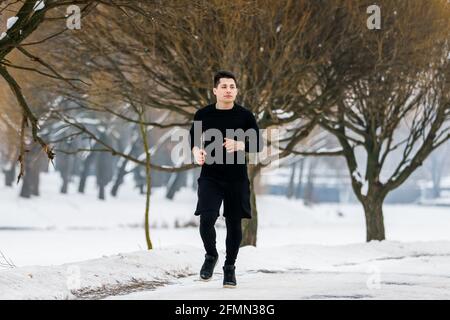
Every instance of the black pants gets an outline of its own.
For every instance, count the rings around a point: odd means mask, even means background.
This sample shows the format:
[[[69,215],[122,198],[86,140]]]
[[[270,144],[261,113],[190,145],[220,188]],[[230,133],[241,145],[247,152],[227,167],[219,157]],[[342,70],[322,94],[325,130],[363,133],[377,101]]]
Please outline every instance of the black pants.
[[[237,257],[242,237],[241,218],[237,218],[225,217],[226,225],[226,256],[225,265],[234,265]],[[213,211],[208,212],[204,212],[200,214],[200,234],[207,254],[215,256],[219,256],[216,247],[216,233],[214,225],[218,217],[217,213]]]
[[[200,177],[198,180],[198,200],[195,215],[199,215],[205,212],[215,212],[219,216],[219,210],[223,201],[223,216],[226,218],[246,218],[251,219],[250,191],[248,178],[242,180],[232,181],[227,181],[209,177]]]
[[[225,181],[209,177],[202,177],[198,179],[198,200],[195,215],[200,215],[200,234],[207,254],[217,256],[216,243],[216,232],[214,226],[219,216],[219,210],[223,201],[224,209],[224,214],[227,230],[226,241],[226,256],[225,265],[234,265],[239,249],[242,238],[242,231],[241,222],[242,218],[251,218],[249,198],[249,184],[248,179],[237,181]]]

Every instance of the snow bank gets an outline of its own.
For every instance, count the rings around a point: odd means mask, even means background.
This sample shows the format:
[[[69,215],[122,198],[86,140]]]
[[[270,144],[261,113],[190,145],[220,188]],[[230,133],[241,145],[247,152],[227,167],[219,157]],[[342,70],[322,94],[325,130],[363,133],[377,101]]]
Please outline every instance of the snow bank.
[[[95,298],[125,290],[128,291],[132,288],[144,287],[148,289],[169,283],[178,277],[184,277],[193,273],[193,265],[202,259],[200,250],[187,247],[182,248],[176,248],[145,251],[107,256],[97,259],[57,266],[32,266],[0,271],[0,299],[72,299]]]
[[[180,284],[186,277],[191,282],[197,280],[204,254],[202,249],[188,246],[183,246],[149,251],[142,251],[105,257],[98,259],[58,266],[38,267],[23,267],[0,272],[0,299],[96,299],[114,295],[127,294],[131,292],[162,289],[163,286]],[[450,241],[405,243],[394,241],[375,242],[337,246],[303,245],[281,246],[274,249],[266,248],[244,247],[240,249],[239,257],[236,264],[240,280],[246,276],[257,273],[262,277],[267,274],[296,270],[306,270],[318,273],[323,272],[347,274],[347,280],[351,279],[350,271],[357,274],[366,273],[368,267],[384,262],[383,272],[432,277],[441,277],[446,274],[450,265]],[[282,298],[288,294],[283,286],[269,288],[267,298],[277,296]],[[316,281],[326,291],[327,281],[321,281],[321,275]],[[220,250],[219,266],[224,260],[224,250]],[[426,260],[418,267],[416,258]],[[439,283],[443,290],[446,285],[443,279]],[[262,278],[254,278],[255,286]]]

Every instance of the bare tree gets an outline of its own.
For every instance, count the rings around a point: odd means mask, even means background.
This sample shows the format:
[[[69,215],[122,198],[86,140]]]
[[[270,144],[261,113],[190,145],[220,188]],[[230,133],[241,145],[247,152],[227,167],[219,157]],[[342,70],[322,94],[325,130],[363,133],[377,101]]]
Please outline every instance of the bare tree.
[[[0,75],[7,83],[16,98],[22,114],[21,139],[22,141],[20,150],[19,161],[21,164],[21,169],[18,179],[24,174],[24,159],[26,151],[24,145],[25,134],[23,132],[26,127],[30,126],[33,140],[39,143],[47,155],[49,159],[53,159],[54,155],[50,147],[38,134],[39,127],[38,120],[26,100],[20,85],[9,71],[8,68],[20,68],[20,66],[13,65],[8,61],[7,56],[16,49],[31,58],[38,64],[44,67],[50,73],[43,73],[56,78],[65,79],[60,74],[56,73],[52,67],[30,53],[25,47],[25,40],[30,38],[34,31],[45,23],[47,13],[60,7],[73,3],[84,4],[86,9],[90,6],[93,1],[63,1],[49,0],[45,1],[45,7],[38,6],[38,2],[33,0],[25,0],[23,1],[3,1],[0,5],[0,13],[8,13],[7,17],[8,21],[7,30],[1,33],[0,44]],[[10,15],[11,11],[15,13]]]
[[[6,29],[0,29],[0,76],[7,83],[15,97],[22,116],[22,124],[19,129],[21,142],[19,153],[19,161],[21,168],[18,178],[22,177],[24,173],[24,160],[26,153],[24,142],[27,136],[24,131],[29,127],[34,141],[40,144],[50,161],[54,158],[52,147],[45,142],[39,134],[39,120],[26,98],[20,84],[10,71],[11,68],[34,72],[49,78],[69,83],[78,82],[78,77],[70,78],[57,71],[53,63],[49,63],[37,55],[33,54],[32,48],[42,48],[49,39],[53,39],[70,29],[66,24],[66,8],[71,5],[77,5],[83,17],[100,3],[104,5],[126,13],[131,12],[137,12],[142,16],[150,18],[150,13],[141,8],[140,2],[131,2],[127,0],[112,0],[108,1],[96,0],[69,0],[65,1],[53,0],[23,0],[19,1],[13,0],[5,0],[0,2],[0,24],[7,22]],[[30,60],[31,65],[17,65],[8,60],[8,55],[18,51]],[[41,39],[32,39],[37,34]]]
[[[72,55],[65,52],[59,56],[65,61],[66,72],[71,60],[73,73],[100,74],[102,81],[109,81],[108,90],[90,91],[96,95],[113,97],[116,103],[89,101],[89,107],[111,113],[125,121],[159,128],[186,127],[192,120],[194,112],[212,100],[212,74],[219,69],[230,69],[239,76],[240,102],[255,114],[261,129],[290,125],[281,141],[283,149],[277,157],[286,157],[314,128],[316,119],[306,118],[304,109],[324,109],[332,103],[337,89],[341,84],[326,64],[340,38],[335,35],[334,25],[342,22],[332,20],[337,9],[308,1],[291,2],[255,1],[235,1],[231,7],[226,1],[181,1],[158,10],[158,18],[149,23],[136,16],[131,23],[125,25],[123,15],[98,7],[94,18],[85,23],[90,32],[77,34],[75,38],[66,39],[70,46],[77,46],[77,52]],[[263,166],[250,164],[248,174],[251,185],[253,219],[244,222],[244,238],[242,244],[256,245],[257,223],[258,219],[253,181]],[[65,91],[65,95],[86,105],[82,95]],[[153,117],[169,111],[170,115],[163,121],[149,121]],[[150,162],[150,167],[160,170],[171,170]],[[138,115],[145,109],[146,119]],[[183,166],[178,169],[187,169],[193,166]],[[86,64],[86,57],[93,57]],[[333,22],[329,24],[322,23],[329,20]]]
[[[319,116],[319,125],[335,136],[342,148],[350,176],[353,190],[364,209],[366,221],[367,241],[385,239],[382,205],[387,194],[402,184],[423,162],[431,153],[449,138],[450,98],[449,94],[450,74],[449,46],[450,24],[450,6],[448,1],[422,1],[381,1],[383,26],[381,30],[368,30],[365,25],[366,16],[359,15],[371,2],[360,3],[360,7],[348,2],[342,8],[342,15],[355,22],[345,31],[344,45],[336,49],[335,56],[346,56],[346,64],[336,60],[331,62],[339,77],[348,80],[340,93],[336,106],[321,113],[314,112],[313,116]],[[400,159],[391,171],[385,169],[395,153],[400,153]],[[358,154],[362,154],[362,161],[358,164]],[[401,130],[403,123],[407,129]]]

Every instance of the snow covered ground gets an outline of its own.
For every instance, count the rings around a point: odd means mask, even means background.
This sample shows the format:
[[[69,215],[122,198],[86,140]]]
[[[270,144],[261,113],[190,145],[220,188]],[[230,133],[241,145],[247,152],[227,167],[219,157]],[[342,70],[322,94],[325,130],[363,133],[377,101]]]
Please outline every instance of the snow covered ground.
[[[18,198],[19,188],[0,187],[0,251],[18,267],[13,269],[0,266],[0,298],[101,298],[117,295],[113,298],[160,299],[258,299],[379,298],[393,299],[402,298],[450,298],[450,208],[442,207],[406,205],[386,205],[384,209],[387,241],[365,243],[365,226],[362,208],[357,204],[333,204],[305,207],[300,201],[274,196],[258,196],[259,219],[258,248],[242,247],[236,263],[239,290],[226,290],[221,287],[222,275],[220,261],[213,280],[207,283],[196,281],[203,258],[203,249],[197,226],[198,218],[192,215],[196,204],[196,191],[186,188],[177,194],[174,202],[164,199],[164,189],[154,189],[151,200],[151,236],[155,250],[146,252],[143,225],[144,198],[134,190],[132,181],[127,180],[117,199],[109,197],[106,201],[97,200],[94,179],[89,180],[85,196],[77,194],[74,184],[66,196],[58,193],[60,180],[55,173],[42,175],[41,197],[30,199]],[[225,233],[224,222],[221,217],[217,226],[217,246],[223,257],[225,250]]]
[[[333,246],[313,245],[295,245],[272,248],[241,247],[237,273],[238,288],[222,289],[222,269],[218,266],[210,282],[199,281],[198,272],[202,262],[203,252],[199,248],[181,245],[175,247],[115,255],[98,259],[58,266],[36,267],[24,267],[0,272],[0,299],[178,299],[182,300],[203,299],[256,299],[260,300],[277,299],[450,299],[450,242],[418,242],[406,243],[390,241]],[[222,261],[224,252],[220,251]]]
[[[237,278],[239,287],[234,290],[223,290],[222,285],[222,272],[217,270],[212,281],[206,283],[197,280],[198,274],[178,280],[175,284],[164,287],[158,290],[151,290],[112,297],[117,299],[291,299],[450,299],[450,242],[416,243],[384,242],[379,243],[332,246],[306,245],[283,246],[274,250],[266,248],[262,249],[247,247],[242,249]]]

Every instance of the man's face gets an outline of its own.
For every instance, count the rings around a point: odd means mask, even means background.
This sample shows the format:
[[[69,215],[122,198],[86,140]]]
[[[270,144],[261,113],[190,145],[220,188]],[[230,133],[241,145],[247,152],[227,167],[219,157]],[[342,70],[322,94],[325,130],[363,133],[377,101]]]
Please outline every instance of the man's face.
[[[234,79],[228,78],[220,78],[220,81],[217,87],[213,89],[214,96],[215,94],[218,102],[219,101],[226,103],[234,102],[235,99],[238,92]]]

